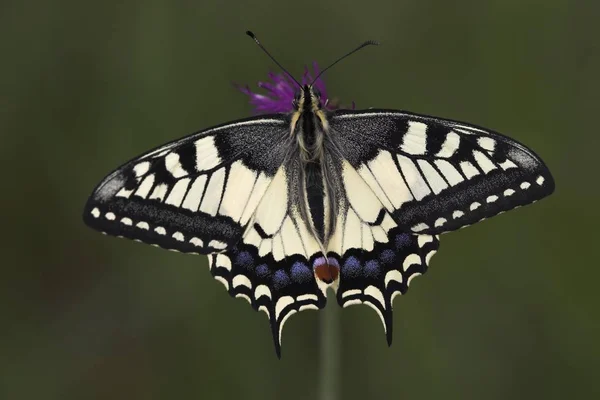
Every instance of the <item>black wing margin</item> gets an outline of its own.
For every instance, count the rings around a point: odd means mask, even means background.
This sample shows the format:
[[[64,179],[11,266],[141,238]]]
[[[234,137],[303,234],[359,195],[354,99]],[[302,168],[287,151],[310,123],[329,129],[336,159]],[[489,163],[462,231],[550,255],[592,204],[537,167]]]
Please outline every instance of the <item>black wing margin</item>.
[[[332,141],[374,192],[399,225],[407,232],[434,235],[460,228],[519,206],[531,203],[551,194],[554,190],[554,182],[550,172],[541,159],[531,150],[512,139],[490,130],[460,122],[398,111],[369,109],[360,111],[341,110],[330,114],[329,119]]]
[[[224,251],[242,238],[244,226],[249,220],[277,171],[282,164],[287,150],[289,126],[289,116],[278,114],[250,118],[208,129],[158,147],[122,165],[102,180],[93,191],[84,208],[83,218],[86,224],[95,229],[111,235],[125,237],[177,251],[204,254]]]

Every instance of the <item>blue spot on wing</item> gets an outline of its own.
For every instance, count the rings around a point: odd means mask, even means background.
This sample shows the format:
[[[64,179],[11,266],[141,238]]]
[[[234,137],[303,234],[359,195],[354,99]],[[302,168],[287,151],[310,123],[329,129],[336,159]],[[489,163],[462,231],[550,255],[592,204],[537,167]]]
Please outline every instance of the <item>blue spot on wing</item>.
[[[291,268],[291,278],[293,282],[298,283],[305,283],[311,280],[313,274],[307,265],[301,262],[295,262]]]
[[[279,270],[274,273],[273,280],[273,285],[276,290],[280,290],[290,284],[290,280],[288,276],[284,270]]]
[[[270,274],[270,270],[268,266],[266,264],[262,264],[258,266],[257,266],[255,270],[257,276],[261,278],[265,278],[266,277]]]
[[[373,278],[377,278],[379,276],[380,272],[380,267],[379,263],[375,260],[370,260],[365,263],[364,272],[365,276]]]
[[[237,254],[236,263],[242,267],[246,269],[250,269],[252,268],[254,263],[254,259],[252,255],[248,252],[247,251],[243,251]]]
[[[389,249],[384,249],[381,253],[379,257],[381,262],[385,264],[389,264],[393,263],[396,257],[394,251],[393,251]]]
[[[359,260],[355,257],[351,256],[346,259],[342,268],[342,272],[346,275],[350,277],[357,277],[360,273],[360,264]]]
[[[400,250],[401,249],[409,247],[414,244],[410,240],[413,239],[412,235],[405,233],[399,233],[395,238],[395,242],[396,248]]]

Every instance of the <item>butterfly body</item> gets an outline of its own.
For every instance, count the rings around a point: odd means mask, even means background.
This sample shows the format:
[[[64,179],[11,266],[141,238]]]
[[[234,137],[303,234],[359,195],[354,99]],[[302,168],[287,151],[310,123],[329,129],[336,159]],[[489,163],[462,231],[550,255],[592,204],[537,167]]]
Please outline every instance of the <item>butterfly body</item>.
[[[413,278],[426,272],[429,261],[439,246],[439,235],[545,197],[555,189],[550,172],[533,152],[516,141],[486,129],[459,122],[393,110],[323,110],[318,92],[306,84],[295,101],[293,112],[244,119],[196,133],[148,152],[117,168],[95,188],[84,210],[84,221],[92,227],[112,235],[127,237],[178,251],[208,255],[211,274],[224,285],[231,296],[243,298],[269,318],[276,350],[279,355],[282,327],[288,317],[299,311],[325,307],[327,288],[335,289],[339,305],[366,304],[375,310],[383,323],[389,344],[392,339],[392,303],[395,296],[406,292]]]

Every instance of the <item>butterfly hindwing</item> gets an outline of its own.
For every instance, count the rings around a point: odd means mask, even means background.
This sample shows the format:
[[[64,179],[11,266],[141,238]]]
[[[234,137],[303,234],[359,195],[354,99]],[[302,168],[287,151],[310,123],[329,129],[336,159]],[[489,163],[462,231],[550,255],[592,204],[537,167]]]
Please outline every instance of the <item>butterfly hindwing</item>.
[[[326,301],[324,288],[320,287],[315,278],[312,267],[320,252],[319,246],[315,239],[309,232],[297,209],[298,169],[284,166],[280,168],[249,221],[241,241],[223,253],[210,256],[211,272],[215,278],[222,282],[231,296],[245,298],[255,310],[264,311],[269,319],[276,351],[279,357],[281,349],[281,336],[284,323],[293,314],[302,310],[324,308]]]
[[[388,343],[391,344],[393,325],[392,314],[393,300],[396,295],[405,293],[412,279],[426,272],[429,261],[440,245],[436,235],[420,235],[405,231],[397,224],[378,198],[348,161],[343,161],[341,168],[341,176],[345,193],[341,198],[334,233],[330,240],[328,249],[330,257],[337,259],[340,267],[339,286],[337,290],[338,303],[344,307],[356,304],[366,304],[375,310],[383,323]]]
[[[284,115],[274,115],[247,119],[203,131],[159,147],[125,164],[107,176],[95,189],[89,199],[84,210],[84,220],[91,227],[112,235],[126,237],[173,250],[203,254],[223,251],[240,240],[244,232],[244,228],[284,160],[289,142],[284,139],[288,133],[289,120]]]
[[[378,110],[338,111],[331,115],[329,121],[331,134],[339,150],[373,191],[398,224],[407,232],[432,235],[457,229],[513,208],[530,203],[548,195],[554,190],[554,183],[549,171],[540,159],[530,150],[518,142],[489,130],[458,122],[396,111]]]

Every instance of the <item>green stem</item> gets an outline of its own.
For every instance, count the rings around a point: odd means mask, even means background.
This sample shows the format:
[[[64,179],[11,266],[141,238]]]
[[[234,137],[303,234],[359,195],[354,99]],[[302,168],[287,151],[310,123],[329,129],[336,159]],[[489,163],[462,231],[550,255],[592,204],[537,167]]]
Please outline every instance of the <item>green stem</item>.
[[[335,294],[328,299],[328,307],[321,311],[320,320],[320,345],[319,400],[339,400],[339,395],[340,355],[340,346],[341,342],[340,327],[340,308],[336,303]]]

